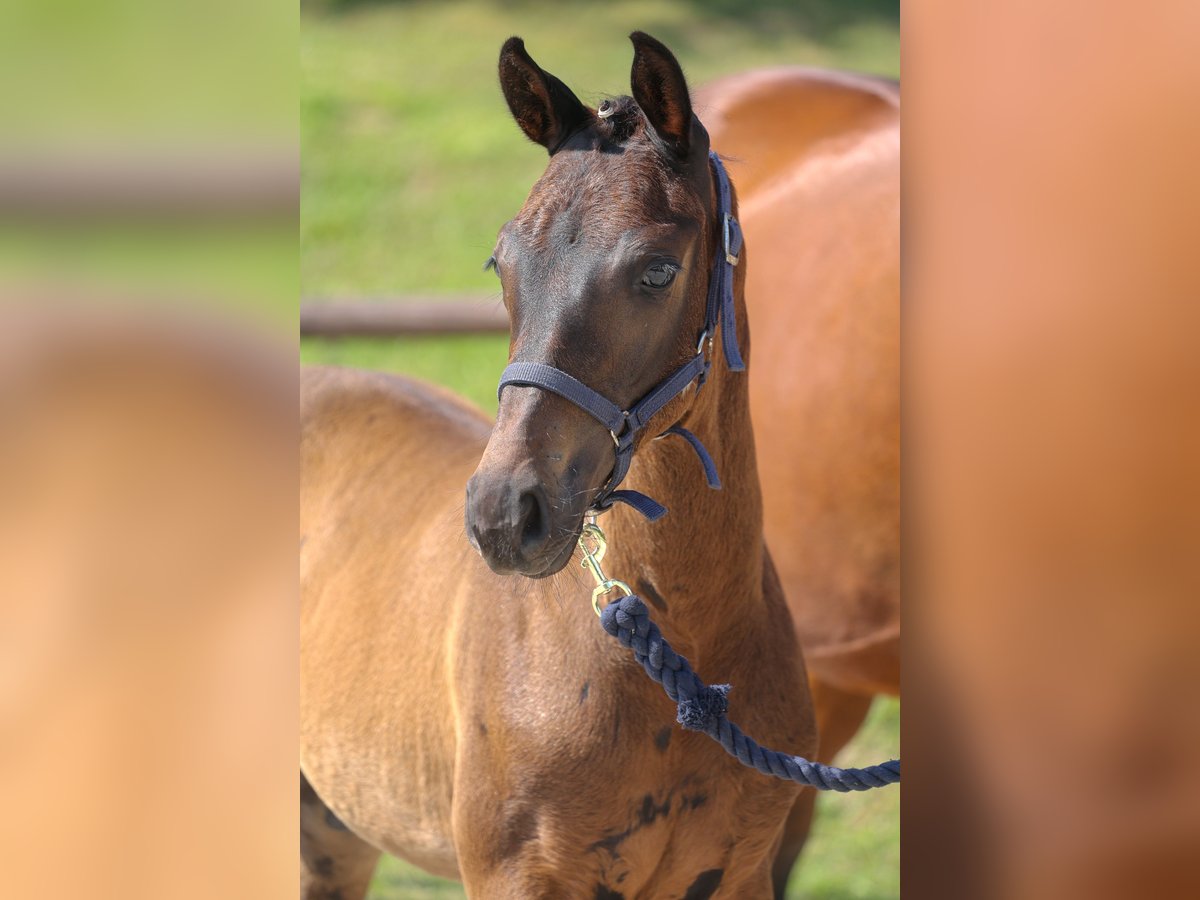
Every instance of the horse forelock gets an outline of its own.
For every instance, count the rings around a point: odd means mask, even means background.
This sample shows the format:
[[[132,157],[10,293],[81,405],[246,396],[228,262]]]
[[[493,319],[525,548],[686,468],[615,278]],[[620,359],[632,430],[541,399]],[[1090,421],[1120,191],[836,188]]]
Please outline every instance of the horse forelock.
[[[612,111],[572,137],[552,159],[512,224],[531,250],[547,249],[561,233],[576,234],[609,246],[630,229],[704,217],[704,206],[653,135],[643,112],[629,96],[604,101]]]
[[[595,128],[602,138],[620,146],[635,137],[645,133],[647,122],[644,114],[633,98],[628,96],[612,97],[602,102]]]

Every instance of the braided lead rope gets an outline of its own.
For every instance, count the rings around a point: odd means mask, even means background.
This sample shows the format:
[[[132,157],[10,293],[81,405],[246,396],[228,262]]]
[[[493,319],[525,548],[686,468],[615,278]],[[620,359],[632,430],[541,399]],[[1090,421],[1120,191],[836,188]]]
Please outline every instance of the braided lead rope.
[[[707,686],[695,673],[687,660],[672,649],[650,618],[645,604],[634,594],[616,600],[605,607],[600,615],[602,627],[625,646],[632,649],[637,660],[653,680],[661,684],[671,700],[677,702],[677,720],[683,727],[706,734],[742,763],[763,773],[821,790],[862,791],[900,782],[900,761],[895,760],[861,769],[844,769],[825,765],[762,747],[726,717],[728,685]]]

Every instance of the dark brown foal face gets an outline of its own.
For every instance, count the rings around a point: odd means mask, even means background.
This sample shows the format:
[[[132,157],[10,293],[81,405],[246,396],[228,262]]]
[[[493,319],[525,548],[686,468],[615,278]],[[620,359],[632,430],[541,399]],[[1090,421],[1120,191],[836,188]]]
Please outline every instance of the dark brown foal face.
[[[536,66],[516,38],[501,51],[501,83],[513,114],[528,136],[551,149],[550,163],[519,214],[502,229],[491,261],[501,281],[511,323],[510,360],[546,363],[563,370],[626,410],[693,354],[703,325],[711,247],[715,244],[707,136],[692,115],[683,76],[673,56],[653,39],[635,34],[634,99],[607,101],[604,118],[584,109],[565,86]],[[605,426],[565,399],[540,388],[508,385],[502,393],[496,425],[478,469],[467,485],[466,522],[468,537],[494,571],[542,577],[558,572],[569,560],[585,514],[615,467],[614,439]]]

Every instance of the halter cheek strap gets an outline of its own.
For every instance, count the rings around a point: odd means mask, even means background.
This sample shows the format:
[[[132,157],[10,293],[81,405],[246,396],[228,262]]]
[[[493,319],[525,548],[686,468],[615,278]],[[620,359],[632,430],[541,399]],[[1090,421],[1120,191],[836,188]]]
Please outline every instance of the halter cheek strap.
[[[744,371],[745,365],[738,347],[733,289],[733,270],[738,263],[742,245],[741,227],[732,215],[730,182],[719,157],[710,150],[709,157],[717,188],[718,216],[721,222],[722,245],[715,254],[707,295],[705,327],[700,336],[695,356],[656,386],[628,410],[624,410],[571,375],[553,366],[537,362],[513,362],[503,371],[498,388],[498,397],[507,385],[539,387],[563,397],[594,417],[608,429],[615,443],[615,465],[611,476],[591,505],[594,510],[606,510],[616,502],[625,502],[653,522],[668,512],[660,503],[637,491],[617,489],[629,470],[637,436],[655,415],[694,382],[703,385],[711,362],[705,352],[705,343],[711,344],[719,323],[725,360],[731,371]],[[657,436],[677,435],[685,439],[700,459],[709,487],[718,490],[721,486],[713,460],[698,438],[682,426],[673,425]]]

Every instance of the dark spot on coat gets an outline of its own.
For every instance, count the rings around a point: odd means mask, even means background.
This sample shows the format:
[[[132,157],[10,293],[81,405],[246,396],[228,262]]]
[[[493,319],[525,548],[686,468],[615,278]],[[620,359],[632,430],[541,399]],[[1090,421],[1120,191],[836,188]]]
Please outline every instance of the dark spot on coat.
[[[656,819],[657,807],[654,803],[652,795],[644,795],[642,806],[639,815],[639,820],[643,825],[650,824]]]
[[[313,871],[322,878],[330,878],[333,876],[334,862],[332,858],[328,856],[320,856],[315,859],[313,863]]]
[[[635,829],[635,826],[625,830],[625,831],[608,835],[589,845],[589,851],[593,851],[602,849],[607,851],[615,857],[617,856],[616,850],[619,846]]]
[[[481,719],[477,721],[478,730],[480,734],[485,737],[488,735],[488,729],[486,723]]]
[[[344,831],[348,831],[348,828],[333,811],[327,808],[325,814],[325,819],[326,825],[335,830]]]
[[[643,799],[641,810],[639,812],[639,823],[643,826],[653,824],[659,816],[665,817],[670,813],[671,799],[669,795],[661,806],[655,804],[653,798],[650,794],[646,794]]]
[[[703,793],[682,797],[682,806],[686,809],[693,810],[705,804],[707,800],[707,796]]]
[[[668,611],[668,605],[662,596],[653,585],[646,578],[640,578],[637,584],[639,595],[643,597],[647,600],[658,610],[664,613]]]
[[[581,705],[586,700],[589,694],[590,686],[590,682],[585,681],[581,688],[578,701]]]
[[[603,885],[597,884],[594,896],[594,900],[624,900],[624,895],[618,892],[614,891]]]
[[[498,864],[517,855],[525,844],[537,837],[538,829],[538,821],[536,811],[528,806],[506,808],[503,826],[502,839],[495,848],[494,863]]]
[[[615,857],[620,858],[616,852],[620,844],[632,834],[647,826],[652,825],[658,818],[668,816],[670,812],[673,793],[673,788],[661,805],[656,805],[651,794],[644,795],[641,807],[635,812],[636,820],[628,828],[621,832],[611,833],[589,845],[589,851],[594,851],[600,849],[606,850]]]
[[[723,869],[717,868],[702,872],[688,888],[684,896],[684,900],[708,900],[715,892],[719,886],[723,877]]]
[[[666,726],[657,733],[654,740],[656,746],[660,752],[665,752],[667,749],[671,740],[672,730],[671,726]]]

